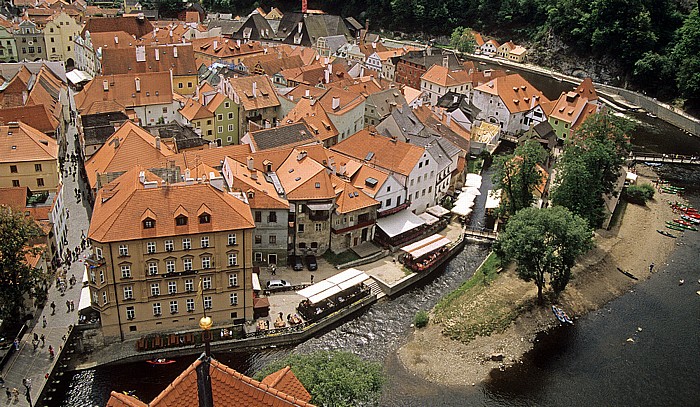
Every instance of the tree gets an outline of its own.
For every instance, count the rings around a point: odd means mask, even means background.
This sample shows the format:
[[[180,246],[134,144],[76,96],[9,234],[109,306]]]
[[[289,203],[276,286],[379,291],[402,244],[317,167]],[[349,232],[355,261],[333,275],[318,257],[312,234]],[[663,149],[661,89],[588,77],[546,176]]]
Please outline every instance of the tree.
[[[697,99],[700,92],[700,17],[697,6],[690,14],[684,22],[682,27],[677,30],[676,36],[677,40],[672,52],[671,57],[675,64],[676,70],[676,80],[678,88],[684,97]]]
[[[536,140],[528,140],[522,145],[516,148],[513,154],[500,156],[495,159],[496,171],[494,178],[496,187],[502,189],[501,215],[505,217],[513,215],[521,209],[531,206],[534,200],[533,190],[542,183],[543,175],[537,165],[545,161],[547,153]]]
[[[34,238],[39,236],[41,231],[35,221],[30,217],[26,217],[22,211],[16,211],[6,206],[0,206],[0,318],[15,323],[20,321],[25,312],[24,299],[25,295],[34,293],[39,289],[41,278],[38,272],[27,263],[26,256],[38,253],[36,249],[29,247],[28,243]]]
[[[476,45],[476,41],[474,37],[473,32],[471,28],[464,28],[460,26],[454,29],[451,35],[450,44],[455,49],[460,52],[473,53]]]
[[[592,232],[585,220],[562,207],[552,207],[543,209],[527,208],[520,211],[509,220],[504,231],[500,233],[493,249],[503,259],[516,262],[518,276],[525,281],[534,281],[538,289],[538,303],[544,304],[543,291],[547,274],[550,278],[550,284],[556,296],[563,291],[570,279],[571,271],[577,257],[592,248]]]
[[[256,380],[261,380],[266,376],[289,365],[293,372],[312,396],[311,402],[316,405],[325,406],[347,407],[361,405],[378,405],[380,395],[385,379],[382,372],[382,367],[380,363],[364,361],[357,356],[350,353],[337,351],[329,352],[324,351],[306,355],[298,354],[292,354],[280,361],[274,362],[255,375]]]

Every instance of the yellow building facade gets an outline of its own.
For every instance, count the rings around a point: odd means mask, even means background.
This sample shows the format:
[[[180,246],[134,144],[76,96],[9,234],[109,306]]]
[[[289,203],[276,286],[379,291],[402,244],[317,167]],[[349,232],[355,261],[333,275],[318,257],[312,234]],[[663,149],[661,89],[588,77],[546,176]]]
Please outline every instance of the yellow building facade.
[[[32,191],[56,191],[60,181],[60,172],[58,164],[58,146],[56,141],[37,130],[23,123],[12,123],[5,126],[0,126],[0,187],[4,188],[11,187],[27,187]]]

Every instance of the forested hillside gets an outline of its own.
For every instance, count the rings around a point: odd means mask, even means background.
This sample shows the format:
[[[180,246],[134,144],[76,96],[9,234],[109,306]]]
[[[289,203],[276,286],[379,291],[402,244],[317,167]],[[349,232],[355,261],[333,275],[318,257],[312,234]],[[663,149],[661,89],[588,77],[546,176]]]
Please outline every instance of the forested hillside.
[[[408,33],[423,33],[426,37],[448,35],[457,27],[469,27],[501,40],[512,40],[529,45],[536,51],[550,52],[550,55],[532,55],[536,62],[555,65],[558,58],[586,58],[600,61],[610,69],[617,84],[639,88],[661,98],[670,99],[677,95],[696,103],[700,92],[700,19],[698,15],[698,3],[686,0],[309,0],[309,8],[320,8],[329,13],[353,16],[362,22],[370,18],[371,28]],[[259,5],[267,9],[274,5],[285,11],[299,10],[301,0],[261,1],[203,0],[206,7],[242,14]]]

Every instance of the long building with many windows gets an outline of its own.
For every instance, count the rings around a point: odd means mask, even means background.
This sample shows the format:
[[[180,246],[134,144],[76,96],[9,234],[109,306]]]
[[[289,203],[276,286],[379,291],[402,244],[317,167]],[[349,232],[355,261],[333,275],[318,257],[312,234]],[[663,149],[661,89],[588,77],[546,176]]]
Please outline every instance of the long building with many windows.
[[[92,307],[99,312],[102,330],[106,343],[137,337],[150,333],[195,330],[204,309],[216,326],[232,326],[253,318],[252,276],[252,231],[255,226],[249,206],[242,200],[226,192],[222,178],[213,175],[196,179],[188,178],[183,183],[169,184],[143,167],[135,167],[100,189],[97,195],[88,236],[94,251],[87,261]]]

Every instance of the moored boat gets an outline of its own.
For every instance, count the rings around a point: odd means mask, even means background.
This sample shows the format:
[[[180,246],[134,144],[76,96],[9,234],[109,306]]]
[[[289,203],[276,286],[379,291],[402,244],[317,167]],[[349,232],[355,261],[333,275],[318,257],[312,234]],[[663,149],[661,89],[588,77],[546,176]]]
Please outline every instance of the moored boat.
[[[573,325],[574,323],[568,316],[563,309],[560,308],[554,305],[552,305],[552,310],[556,318],[563,324],[568,324]]]
[[[177,362],[174,360],[162,358],[156,358],[158,359],[147,360],[146,362],[152,365],[166,365],[171,364]]]
[[[700,218],[687,215],[681,215],[681,218],[686,221],[695,224],[700,224]]]
[[[683,228],[672,223],[669,224],[668,221],[666,227],[673,230],[680,231],[684,231],[684,229]]]
[[[667,226],[672,226],[680,228],[684,230],[697,231],[698,229],[694,227],[685,225],[670,221],[667,221]]]
[[[672,234],[671,233],[666,231],[660,230],[657,229],[657,232],[665,236],[672,238],[676,238],[676,236]]]
[[[673,221],[678,224],[684,226],[692,226],[692,223],[688,221],[680,219],[674,219]]]

